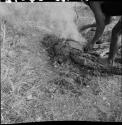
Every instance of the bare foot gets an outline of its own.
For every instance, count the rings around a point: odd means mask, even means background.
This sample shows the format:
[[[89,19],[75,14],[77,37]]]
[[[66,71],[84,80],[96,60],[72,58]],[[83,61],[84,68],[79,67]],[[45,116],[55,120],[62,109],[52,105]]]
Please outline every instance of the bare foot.
[[[103,65],[105,67],[110,67],[114,66],[114,61],[112,60],[110,60],[106,57],[102,58],[100,58],[99,61],[99,63]]]

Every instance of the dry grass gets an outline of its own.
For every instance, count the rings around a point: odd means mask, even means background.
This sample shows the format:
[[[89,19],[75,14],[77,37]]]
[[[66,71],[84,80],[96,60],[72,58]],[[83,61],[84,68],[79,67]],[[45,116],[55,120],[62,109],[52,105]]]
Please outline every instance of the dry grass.
[[[52,3],[51,5],[48,3],[44,4],[40,3],[39,5],[30,3],[25,5],[21,4],[14,5],[16,4],[0,4],[1,30],[0,28],[1,56],[1,123],[11,124],[16,123],[21,123],[43,121],[69,120],[94,121],[122,121],[122,93],[121,76],[117,75],[109,76],[111,75],[105,74],[102,77],[95,69],[96,75],[92,74],[90,71],[73,64],[66,54],[62,51],[55,55],[55,53],[49,55],[49,48],[65,39],[74,39],[78,42],[80,38],[81,43],[79,44],[84,44],[85,40],[81,34],[79,38],[77,27],[74,22],[74,17],[76,16],[72,8],[74,4],[65,5],[64,2],[62,5],[58,4],[57,5]],[[84,13],[90,14],[89,9],[82,5],[76,4],[79,17],[77,21],[78,27],[83,25],[86,21],[89,22],[93,17],[89,15],[85,18],[81,16],[86,14]],[[47,35],[52,37],[47,41],[49,42],[45,41],[47,46],[45,48],[42,44]],[[83,36],[90,39],[91,36],[89,37],[83,34]],[[105,40],[110,36],[107,33]],[[57,50],[62,47],[58,46]],[[69,50],[63,49],[67,52]],[[63,60],[56,60],[58,59],[65,59]]]

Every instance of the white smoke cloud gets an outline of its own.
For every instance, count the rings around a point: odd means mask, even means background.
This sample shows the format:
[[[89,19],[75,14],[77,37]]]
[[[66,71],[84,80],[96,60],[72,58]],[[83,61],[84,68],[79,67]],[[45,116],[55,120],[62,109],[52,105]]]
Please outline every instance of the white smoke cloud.
[[[60,37],[62,37],[68,39],[72,39],[76,41],[78,41],[82,44],[85,40],[78,31],[77,27],[75,23],[76,14],[74,10],[74,6],[79,6],[79,3],[73,2],[41,2],[39,3],[16,3],[6,4],[4,3],[0,4],[0,17],[1,19],[5,19],[17,29],[20,29],[24,27],[24,28],[30,26],[28,25],[32,26],[32,25],[39,28],[41,31],[41,29],[46,30],[46,31],[57,35]]]

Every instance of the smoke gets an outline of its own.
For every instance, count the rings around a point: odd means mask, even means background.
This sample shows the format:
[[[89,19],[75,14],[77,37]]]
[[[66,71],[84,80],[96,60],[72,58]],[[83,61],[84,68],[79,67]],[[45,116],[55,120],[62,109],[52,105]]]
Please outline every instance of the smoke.
[[[79,6],[79,3],[73,2],[69,3],[71,2],[42,2],[40,3],[14,3],[8,4],[4,3],[0,4],[0,19],[4,19],[8,22],[16,28],[14,29],[21,29],[31,27],[35,27],[39,29],[39,30],[43,30],[47,32],[48,33],[54,34],[62,38],[68,39],[72,39],[80,42],[80,44],[84,43],[85,40],[78,31],[78,29],[75,23],[76,15],[74,8],[75,6]]]

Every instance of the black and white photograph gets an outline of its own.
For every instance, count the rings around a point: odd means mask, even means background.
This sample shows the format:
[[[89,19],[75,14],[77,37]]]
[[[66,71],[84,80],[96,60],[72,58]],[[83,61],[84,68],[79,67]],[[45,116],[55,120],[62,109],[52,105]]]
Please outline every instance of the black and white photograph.
[[[35,0],[30,0],[30,2],[18,2],[18,0],[6,0],[6,2],[0,2],[0,39],[1,55],[0,59],[1,63],[1,80],[0,84],[1,96],[1,124],[35,123],[40,123],[58,121],[72,121],[99,122],[122,122],[122,1],[103,0],[99,1],[89,0],[85,0],[69,2],[42,2]]]

